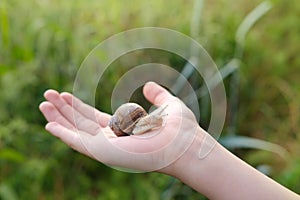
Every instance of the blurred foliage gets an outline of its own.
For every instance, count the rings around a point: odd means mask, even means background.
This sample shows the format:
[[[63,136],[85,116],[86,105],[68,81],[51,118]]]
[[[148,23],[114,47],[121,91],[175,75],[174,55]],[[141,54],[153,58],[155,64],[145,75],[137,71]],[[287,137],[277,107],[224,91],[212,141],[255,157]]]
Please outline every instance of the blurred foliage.
[[[0,179],[0,199],[10,200],[19,199],[175,199],[202,199],[203,197],[179,182],[161,174],[129,174],[117,171],[76,153],[61,142],[44,131],[45,120],[38,110],[39,103],[43,101],[43,93],[48,87],[63,91],[72,91],[74,78],[78,68],[85,57],[97,44],[115,33],[137,27],[150,26],[166,27],[190,35],[190,23],[194,2],[190,0],[158,1],[142,1],[134,0],[129,2],[96,0],[85,1],[31,0],[26,1],[12,0],[0,0]],[[271,153],[251,150],[236,150],[237,154],[254,166],[265,164],[271,167],[271,176],[296,192],[300,193],[300,164],[299,160],[300,146],[300,86],[299,82],[300,60],[299,53],[300,29],[299,22],[300,5],[296,0],[284,1],[273,1],[273,9],[258,22],[248,35],[246,39],[244,55],[239,71],[241,82],[236,87],[240,93],[236,129],[238,134],[259,138],[279,144],[288,150],[289,156],[283,159]],[[233,57],[235,49],[235,35],[237,28],[247,14],[262,1],[253,1],[214,0],[205,2],[202,17],[200,34],[198,40],[210,54],[218,66],[224,65]],[[140,52],[139,59],[128,63],[134,56],[127,59],[122,58],[115,64],[125,66],[121,68],[112,66],[106,73],[99,95],[110,96],[111,90],[118,79],[126,70],[128,66],[154,61],[171,65],[177,70],[181,70],[184,62],[162,52],[154,52],[150,55]],[[110,111],[110,98],[97,98],[97,106],[105,111]],[[190,80],[195,88],[199,87],[199,80],[193,76]],[[229,80],[225,80],[226,87]]]

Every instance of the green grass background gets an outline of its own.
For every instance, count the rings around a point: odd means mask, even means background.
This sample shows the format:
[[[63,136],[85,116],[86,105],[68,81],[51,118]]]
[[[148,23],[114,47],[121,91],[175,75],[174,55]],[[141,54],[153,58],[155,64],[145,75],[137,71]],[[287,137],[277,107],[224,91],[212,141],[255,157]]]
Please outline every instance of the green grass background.
[[[81,155],[69,148],[44,130],[45,120],[38,109],[39,103],[43,101],[43,93],[48,87],[61,91],[71,91],[77,70],[87,54],[100,42],[116,33],[136,27],[153,26],[169,28],[191,36],[191,20],[195,1],[187,0],[162,1],[158,0],[147,1],[89,0],[60,1],[56,0],[0,0],[0,199],[6,200],[21,199],[172,199],[205,199],[202,196],[179,182],[164,175],[152,173],[142,174],[130,174],[117,171]],[[250,136],[279,144],[288,151],[288,156],[283,158],[271,152],[249,149],[235,149],[235,153],[255,167],[267,167],[269,176],[300,194],[300,56],[300,26],[299,22],[300,4],[295,0],[277,0],[272,2],[273,8],[259,20],[247,35],[241,64],[238,72],[241,81],[233,87],[239,91],[237,110],[237,122],[234,126],[236,135]],[[196,39],[209,53],[219,67],[227,63],[234,55],[236,45],[235,36],[237,28],[249,12],[262,2],[258,0],[213,0],[205,1],[201,17],[199,35]],[[98,95],[109,96],[112,87],[124,72],[122,68],[112,67],[107,74]],[[168,63],[178,70],[182,69],[183,62],[165,56],[156,52],[152,54],[156,60]],[[106,111],[110,110],[110,98],[102,98],[97,101],[97,106]],[[225,79],[226,90],[230,95],[230,79]],[[194,87],[198,88],[199,80],[190,79]],[[225,130],[223,135],[232,134]]]

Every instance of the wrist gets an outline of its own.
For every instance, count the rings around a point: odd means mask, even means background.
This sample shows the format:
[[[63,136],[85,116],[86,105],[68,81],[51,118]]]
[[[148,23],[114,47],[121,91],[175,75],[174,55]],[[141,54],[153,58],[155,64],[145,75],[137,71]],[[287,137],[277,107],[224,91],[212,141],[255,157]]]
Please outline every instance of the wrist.
[[[191,137],[194,137],[193,141],[184,153],[176,160],[172,163],[166,167],[159,170],[157,171],[177,178],[181,180],[187,175],[187,170],[189,170],[190,166],[193,162],[198,162],[199,160],[199,153],[204,141],[204,140],[208,135],[205,131],[198,126],[196,132],[195,136],[191,134]]]
[[[219,191],[223,188],[224,180],[230,179],[230,177],[225,177],[231,174],[226,172],[226,161],[231,162],[231,154],[223,147],[209,134],[200,127],[197,129],[197,133],[193,142],[186,152],[177,160],[169,166],[161,170],[160,172],[173,176],[177,178],[184,183],[188,185],[197,191],[210,198],[214,198],[216,193],[216,187]]]

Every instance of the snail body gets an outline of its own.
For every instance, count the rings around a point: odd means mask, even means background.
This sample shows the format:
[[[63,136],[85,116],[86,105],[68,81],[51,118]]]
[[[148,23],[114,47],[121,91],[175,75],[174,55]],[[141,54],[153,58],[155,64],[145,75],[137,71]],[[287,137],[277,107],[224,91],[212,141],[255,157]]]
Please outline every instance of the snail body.
[[[110,120],[108,125],[117,136],[136,135],[142,134],[152,129],[161,127],[163,123],[163,117],[162,113],[165,108],[159,108],[149,114],[139,105],[135,103],[126,103],[122,105],[115,111],[115,112]]]

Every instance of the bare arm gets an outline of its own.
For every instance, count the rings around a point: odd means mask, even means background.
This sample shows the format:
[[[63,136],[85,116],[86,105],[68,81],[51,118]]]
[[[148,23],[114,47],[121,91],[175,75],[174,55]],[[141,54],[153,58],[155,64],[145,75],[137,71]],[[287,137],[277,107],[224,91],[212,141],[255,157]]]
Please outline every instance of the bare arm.
[[[213,200],[254,200],[295,200],[300,199],[300,196],[284,187],[252,167],[231,153],[217,142],[210,153],[204,159],[199,159],[199,148],[201,145],[205,145],[209,148],[214,140],[211,136],[207,135],[207,140],[203,140],[199,135],[206,134],[203,129],[199,129],[199,133],[193,144],[185,154],[170,167],[165,169],[165,172],[176,177],[191,187]]]

